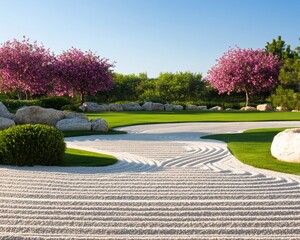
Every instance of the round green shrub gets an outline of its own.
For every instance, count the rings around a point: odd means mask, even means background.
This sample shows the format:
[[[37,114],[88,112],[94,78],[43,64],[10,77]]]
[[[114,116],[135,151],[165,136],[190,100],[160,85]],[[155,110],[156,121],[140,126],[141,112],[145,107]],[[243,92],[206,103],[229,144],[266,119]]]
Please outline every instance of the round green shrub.
[[[24,125],[20,125],[8,128],[0,132],[0,163],[3,164],[23,166],[26,165],[32,166],[33,165],[59,165],[62,163],[66,146],[64,142],[63,133],[53,127],[39,124],[33,125],[28,124]]]
[[[64,97],[54,96],[52,97],[44,97],[40,99],[41,105],[41,107],[48,108],[53,108],[59,110],[64,106],[70,104],[71,104],[70,100]]]

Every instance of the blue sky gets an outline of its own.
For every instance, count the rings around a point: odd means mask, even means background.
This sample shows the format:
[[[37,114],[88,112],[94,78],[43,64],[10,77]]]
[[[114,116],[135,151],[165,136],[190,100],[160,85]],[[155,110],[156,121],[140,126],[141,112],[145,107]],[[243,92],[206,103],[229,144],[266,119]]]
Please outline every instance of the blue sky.
[[[191,71],[206,74],[220,56],[231,46],[238,46],[244,48],[263,48],[267,42],[280,35],[293,48],[300,45],[299,37],[300,15],[300,0],[167,0],[18,0],[0,0],[0,43],[14,38],[21,39],[23,35],[42,43],[57,54],[73,46],[85,50],[89,49],[104,57],[116,62],[115,71],[126,74],[133,73],[147,72],[150,77],[156,77],[161,72]]]

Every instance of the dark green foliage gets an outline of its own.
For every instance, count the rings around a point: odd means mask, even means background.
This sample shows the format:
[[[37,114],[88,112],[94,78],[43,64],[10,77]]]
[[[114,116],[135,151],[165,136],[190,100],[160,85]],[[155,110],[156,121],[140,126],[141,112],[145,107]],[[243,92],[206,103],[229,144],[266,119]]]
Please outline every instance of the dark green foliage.
[[[0,163],[3,164],[23,166],[26,165],[32,166],[33,165],[60,165],[63,160],[65,149],[65,145],[63,137],[63,133],[53,127],[39,124],[33,125],[27,124],[25,125],[20,125],[9,128],[0,132]]]
[[[61,110],[67,111],[71,111],[78,112],[82,111],[77,105],[71,104],[66,104],[68,105],[63,105],[65,106],[61,107]]]
[[[40,106],[41,103],[40,100],[22,100],[6,99],[1,100],[1,101],[7,108],[11,110],[15,110],[24,106]]]
[[[277,40],[275,39],[273,39],[271,43],[267,42],[267,44],[265,47],[265,51],[273,53],[273,55],[278,56],[279,60],[293,59],[293,58],[297,57],[297,52],[292,50],[290,45],[286,45],[284,40],[281,39],[281,36],[278,36]]]
[[[300,109],[300,95],[299,93],[295,93],[292,89],[285,89],[280,86],[276,89],[276,93],[271,95],[269,99],[268,99],[272,104],[274,106],[278,106],[285,107],[289,110],[298,109]]]
[[[53,108],[59,110],[64,106],[72,103],[71,102],[69,99],[68,99],[64,97],[58,97],[54,96],[56,97],[45,97],[40,99],[40,106],[46,108]]]
[[[158,78],[154,80],[150,80],[146,83],[144,85],[140,90],[144,90],[141,92],[140,99],[142,100],[161,99],[169,102],[174,101],[191,101],[198,100],[204,95],[206,88],[206,83],[202,80],[202,75],[197,73],[183,72],[176,73],[161,73]]]

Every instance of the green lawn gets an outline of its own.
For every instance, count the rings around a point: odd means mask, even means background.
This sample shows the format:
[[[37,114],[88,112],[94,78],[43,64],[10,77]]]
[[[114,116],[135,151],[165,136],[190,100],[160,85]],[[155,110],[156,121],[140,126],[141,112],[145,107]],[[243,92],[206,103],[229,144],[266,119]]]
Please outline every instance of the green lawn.
[[[202,138],[207,139],[214,139],[223,141],[227,143],[229,149],[235,157],[244,163],[258,168],[268,169],[270,170],[300,175],[300,164],[296,163],[291,163],[279,161],[272,157],[270,150],[271,144],[274,136],[279,132],[284,130],[285,128],[276,128],[271,129],[257,129],[245,131],[244,133],[234,134],[221,134],[206,136]]]
[[[199,111],[155,112],[144,112],[113,112],[87,113],[88,119],[98,118],[100,117],[106,120],[111,128],[141,124],[162,123],[191,122],[229,122],[262,121],[300,121],[300,112],[256,112],[234,111]],[[271,156],[270,152],[270,148],[273,137],[282,129],[261,129],[259,130],[253,130],[240,134],[235,134],[213,135],[205,138],[217,139],[227,142],[229,148],[235,156],[243,162],[250,165],[260,168],[270,169],[276,171],[291,173],[300,175],[300,164],[295,164],[278,161]],[[96,159],[93,158],[96,153],[82,154],[73,150],[72,154],[66,154],[67,158],[66,162],[71,161],[74,163],[67,163],[76,167],[77,162],[71,159],[81,158],[78,162],[85,165],[95,166],[106,165],[104,164],[95,164]],[[87,131],[71,131],[69,132],[64,132],[65,137],[88,135],[98,135],[103,133]],[[112,134],[125,133],[112,130],[107,134]],[[92,158],[91,163],[84,161],[88,156]]]
[[[66,148],[64,160],[62,166],[104,166],[111,165],[117,162],[117,160],[115,157],[108,155],[102,154],[86,151],[70,148]]]
[[[141,124],[162,123],[189,122],[234,122],[257,121],[300,121],[300,112],[256,112],[234,111],[188,111],[166,112],[167,111],[159,112],[147,112],[143,111],[141,112],[112,112],[90,113],[86,113],[89,119],[97,118],[101,118],[105,119],[108,123],[110,128],[133,125]]]

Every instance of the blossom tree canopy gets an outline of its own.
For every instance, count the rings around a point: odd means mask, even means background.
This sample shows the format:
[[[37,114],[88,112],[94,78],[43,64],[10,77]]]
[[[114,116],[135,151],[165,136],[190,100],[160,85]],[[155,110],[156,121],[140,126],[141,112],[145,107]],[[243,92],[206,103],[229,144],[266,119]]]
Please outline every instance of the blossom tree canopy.
[[[245,92],[246,96],[246,106],[249,106],[249,101],[250,94],[258,93],[260,92],[269,90],[270,88],[278,83],[278,79],[281,63],[276,55],[275,57],[272,53],[267,53],[262,49],[252,50],[254,49],[242,49],[238,48],[234,49],[231,48],[218,60],[216,65],[209,70],[206,79],[209,83],[221,93],[241,92]]]
[[[79,93],[81,97],[81,103],[83,103],[86,95],[89,94],[93,95],[99,91],[106,91],[112,89],[112,70],[113,64],[108,63],[108,59],[104,59],[97,56],[90,51],[84,52],[75,48],[71,48],[70,50],[64,52],[59,56],[58,56],[56,65],[57,75],[56,83],[54,85],[54,90],[56,94],[61,95],[65,95],[74,96],[74,93]]]
[[[54,55],[50,53],[49,49],[45,49],[43,45],[39,46],[36,41],[32,44],[24,37],[22,41],[14,40],[5,42],[0,48],[0,91],[6,92],[11,91],[15,91],[21,99],[21,94],[25,94],[27,99],[29,94],[35,95],[36,94],[43,94],[47,92],[49,84],[53,77],[52,65],[55,59]]]

